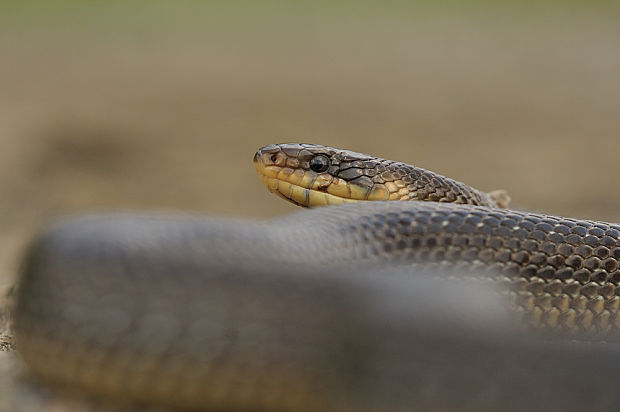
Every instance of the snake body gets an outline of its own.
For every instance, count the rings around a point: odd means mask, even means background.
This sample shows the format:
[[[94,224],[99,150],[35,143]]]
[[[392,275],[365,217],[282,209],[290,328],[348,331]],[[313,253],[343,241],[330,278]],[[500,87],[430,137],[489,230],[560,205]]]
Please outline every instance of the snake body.
[[[615,347],[620,327],[620,225],[501,209],[505,196],[489,195],[435,174],[407,183],[410,175],[432,173],[401,165],[379,173],[376,167],[388,161],[350,152],[309,145],[283,145],[264,148],[255,155],[255,164],[267,186],[298,205],[330,204],[341,198],[359,202],[297,212],[281,218],[257,222],[189,216],[117,214],[80,217],[61,222],[38,237],[28,251],[19,285],[15,321],[18,347],[31,372],[42,381],[132,403],[154,403],[191,409],[270,410],[396,410],[457,408],[607,410],[620,405],[620,395],[615,387],[620,359],[620,348]],[[452,199],[454,203],[427,201],[392,202],[388,198],[405,187],[409,197],[424,200]],[[359,179],[374,167],[382,179]],[[385,194],[389,200],[366,201]]]

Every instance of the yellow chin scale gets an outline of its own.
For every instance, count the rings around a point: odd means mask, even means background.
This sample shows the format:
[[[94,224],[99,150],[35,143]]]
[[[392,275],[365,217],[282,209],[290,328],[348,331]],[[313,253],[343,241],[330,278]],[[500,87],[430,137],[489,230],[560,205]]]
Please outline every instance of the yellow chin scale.
[[[264,175],[261,175],[261,179],[270,192],[275,194],[299,205],[307,207],[313,207],[357,202],[357,200],[349,199],[336,196],[326,192],[307,188],[282,180]]]

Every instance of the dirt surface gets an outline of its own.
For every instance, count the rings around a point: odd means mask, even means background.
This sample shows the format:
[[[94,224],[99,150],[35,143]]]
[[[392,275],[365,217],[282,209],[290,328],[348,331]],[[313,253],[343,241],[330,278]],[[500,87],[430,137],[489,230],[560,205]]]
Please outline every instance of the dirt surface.
[[[620,31],[617,9],[606,3],[560,5],[554,2],[529,3],[519,8],[492,8],[485,2],[471,8],[450,4],[417,9],[394,1],[383,7],[365,2],[334,6],[312,3],[283,7],[250,3],[151,2],[141,5],[125,2],[90,3],[65,1],[56,3],[5,2],[0,8],[0,145],[0,289],[7,290],[15,280],[20,255],[31,234],[59,214],[104,209],[175,209],[264,218],[289,212],[295,208],[268,194],[256,177],[250,160],[256,148],[285,140],[327,144],[416,164],[464,181],[484,190],[507,189],[517,206],[561,215],[620,221],[620,193],[617,188],[616,167],[620,145]],[[14,377],[15,355],[0,351],[0,365],[4,380]],[[0,325],[0,350],[13,347],[5,323]],[[28,409],[27,396],[12,407]],[[11,386],[2,382],[0,393]]]

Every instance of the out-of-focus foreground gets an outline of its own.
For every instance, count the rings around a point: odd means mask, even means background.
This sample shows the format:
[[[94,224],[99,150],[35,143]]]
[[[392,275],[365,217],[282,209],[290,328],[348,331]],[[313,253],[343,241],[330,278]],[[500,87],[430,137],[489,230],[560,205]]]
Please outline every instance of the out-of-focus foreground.
[[[610,2],[519,2],[518,6],[505,2],[424,2],[415,6],[404,2],[250,2],[57,2],[5,2],[0,5],[0,210],[0,290],[13,283],[20,249],[34,229],[58,214],[97,209],[178,209],[261,218],[288,212],[293,206],[270,196],[257,179],[250,160],[258,147],[269,143],[294,141],[325,144],[419,165],[487,190],[504,188],[512,195],[515,205],[555,214],[620,221],[620,192],[616,188],[615,166],[620,145],[620,10]]]

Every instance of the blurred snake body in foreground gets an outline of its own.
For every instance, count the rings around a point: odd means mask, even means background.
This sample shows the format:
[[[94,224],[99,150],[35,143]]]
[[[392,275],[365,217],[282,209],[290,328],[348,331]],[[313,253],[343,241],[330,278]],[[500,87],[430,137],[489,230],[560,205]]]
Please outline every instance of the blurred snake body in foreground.
[[[42,381],[117,400],[195,409],[262,410],[396,410],[456,408],[606,410],[620,406],[616,382],[620,368],[620,348],[616,347],[620,324],[620,225],[564,218],[503,209],[509,200],[503,191],[487,194],[420,168],[323,146],[288,144],[267,146],[255,154],[254,164],[266,186],[275,193],[302,206],[355,202],[298,212],[273,220],[257,222],[186,216],[119,214],[78,217],[54,226],[33,242],[24,263],[15,316],[18,348],[32,373]]]

